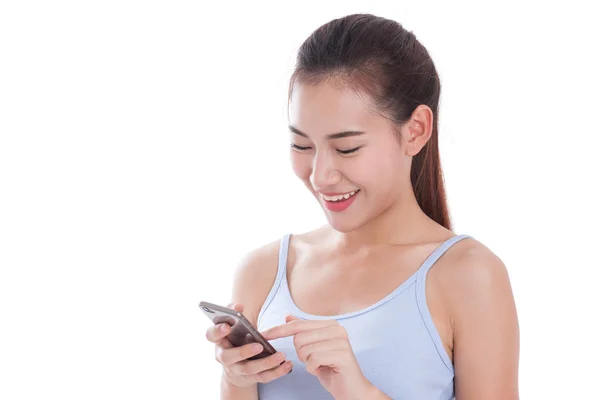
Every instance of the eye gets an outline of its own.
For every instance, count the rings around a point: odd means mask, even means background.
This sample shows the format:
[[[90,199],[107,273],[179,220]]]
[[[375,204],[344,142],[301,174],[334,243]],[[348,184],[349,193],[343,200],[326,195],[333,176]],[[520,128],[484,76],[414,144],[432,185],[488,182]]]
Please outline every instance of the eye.
[[[358,146],[358,147],[346,150],[342,150],[338,149],[337,151],[341,154],[348,154],[353,153],[360,149],[363,146]]]
[[[310,149],[312,147],[305,147],[299,146],[294,143],[292,143],[291,146],[292,148],[302,151]]]

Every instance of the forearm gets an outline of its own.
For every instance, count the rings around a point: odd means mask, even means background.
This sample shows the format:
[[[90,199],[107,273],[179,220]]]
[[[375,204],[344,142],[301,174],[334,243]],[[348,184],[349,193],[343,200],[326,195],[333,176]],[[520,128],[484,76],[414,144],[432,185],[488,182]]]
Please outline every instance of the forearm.
[[[233,385],[226,379],[224,373],[221,378],[221,400],[258,400],[258,393],[256,384],[248,387],[242,388]]]
[[[373,400],[393,400],[392,398],[388,396],[384,393],[378,390],[373,394],[373,396],[368,399]]]
[[[370,400],[393,400],[392,398],[388,396],[372,384],[369,388],[367,398]]]

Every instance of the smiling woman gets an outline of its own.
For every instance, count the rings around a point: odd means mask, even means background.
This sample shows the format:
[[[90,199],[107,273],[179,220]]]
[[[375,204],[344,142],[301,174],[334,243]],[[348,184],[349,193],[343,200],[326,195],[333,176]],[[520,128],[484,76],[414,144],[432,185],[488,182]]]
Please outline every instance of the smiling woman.
[[[289,88],[290,157],[294,172],[321,206],[329,224],[308,232],[286,236],[249,253],[236,270],[232,300],[251,323],[259,328],[279,353],[260,360],[248,360],[253,354],[249,347],[233,348],[224,338],[228,331],[219,332],[213,327],[207,335],[217,344],[217,360],[223,365],[222,398],[239,400],[350,399],[518,399],[519,333],[516,310],[506,268],[500,259],[473,236],[453,233],[446,202],[438,144],[438,108],[441,86],[433,61],[419,40],[397,22],[368,14],[356,14],[333,20],[317,29],[301,46]]]

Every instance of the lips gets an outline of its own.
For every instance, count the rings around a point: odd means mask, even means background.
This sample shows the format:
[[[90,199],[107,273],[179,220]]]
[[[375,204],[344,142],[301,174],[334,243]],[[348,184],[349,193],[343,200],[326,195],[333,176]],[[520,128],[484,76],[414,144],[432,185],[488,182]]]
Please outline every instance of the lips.
[[[356,191],[338,195],[332,196],[328,196],[324,194],[319,194],[325,207],[329,210],[333,212],[341,212],[346,210],[355,200],[360,192],[360,190],[356,190]]]

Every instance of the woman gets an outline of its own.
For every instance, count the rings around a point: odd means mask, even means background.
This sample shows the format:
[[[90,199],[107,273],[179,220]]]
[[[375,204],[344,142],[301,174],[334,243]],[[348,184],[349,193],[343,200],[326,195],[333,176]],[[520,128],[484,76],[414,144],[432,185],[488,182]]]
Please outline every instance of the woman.
[[[252,251],[238,267],[233,287],[233,305],[251,321],[280,352],[262,360],[246,360],[261,351],[250,344],[234,349],[225,337],[230,331],[228,325],[211,327],[206,337],[216,345],[216,359],[223,365],[222,398],[239,400],[308,399],[416,399],[505,400],[518,398],[519,331],[516,310],[507,271],[502,261],[474,237],[453,233],[446,203],[438,147],[438,106],[441,86],[432,58],[415,37],[396,22],[368,14],[355,14],[331,21],[315,31],[300,48],[289,92],[292,169],[322,206],[329,224],[307,233],[290,235]]]

